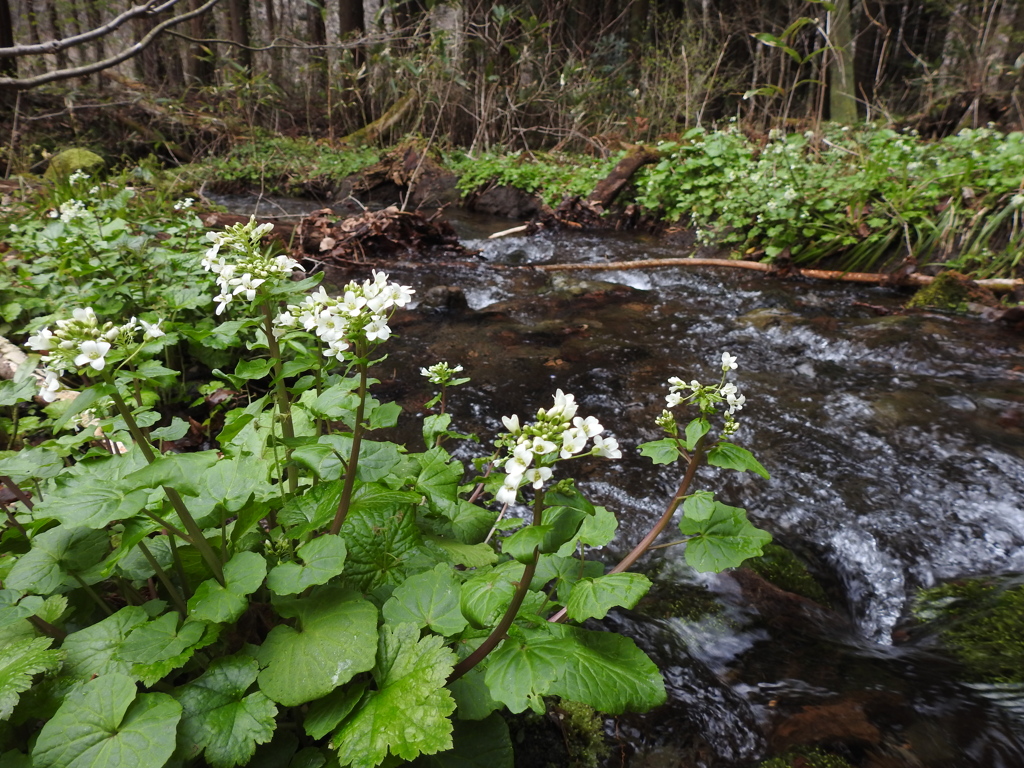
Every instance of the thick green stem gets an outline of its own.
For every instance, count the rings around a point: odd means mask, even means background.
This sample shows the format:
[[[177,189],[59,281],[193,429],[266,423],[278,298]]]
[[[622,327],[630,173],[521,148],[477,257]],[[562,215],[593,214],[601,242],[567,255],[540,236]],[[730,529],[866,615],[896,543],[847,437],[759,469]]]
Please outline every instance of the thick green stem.
[[[364,430],[363,420],[367,395],[368,364],[361,360],[358,364],[359,374],[358,401],[353,428],[353,440],[342,493],[336,514],[329,530],[330,534],[338,534],[348,513],[354,486],[362,437]]]
[[[703,449],[706,436],[702,436],[697,442],[691,455],[688,460],[688,466],[673,498],[662,516],[645,536],[609,573],[611,574],[624,572],[634,564],[651,546],[668,525],[677,509],[687,495],[690,486],[703,457]],[[563,608],[549,618],[549,622],[562,622],[566,617],[566,609]]]
[[[169,536],[168,541],[174,565],[175,571],[179,579],[184,596],[187,598],[191,596],[192,592],[188,578],[176,544],[174,536]],[[221,562],[225,562],[222,558]]]
[[[160,580],[179,613],[183,618],[187,617],[187,607],[183,597],[171,581],[168,575],[160,565],[144,542],[140,541],[138,544],[140,550],[159,580]]]
[[[69,571],[70,575],[78,582],[80,586],[101,609],[107,616],[113,615],[113,611],[94,589],[89,585],[74,571]]]
[[[41,633],[57,640],[62,641],[67,637],[67,632],[60,628],[34,615],[26,617],[27,621]]]
[[[111,375],[105,372],[105,380],[111,387],[110,396],[134,440],[142,452],[148,463],[155,461],[156,455],[152,446],[138,425],[130,410],[118,391]]]
[[[267,302],[262,302],[260,306],[264,316],[264,332],[266,336],[269,352],[274,364],[273,369],[275,381],[275,394],[282,419],[282,434],[286,441],[292,441],[295,436],[289,396],[283,376],[283,369],[280,348],[276,337],[273,332],[273,319],[270,307]],[[298,486],[298,468],[290,462],[291,447],[286,447],[287,477],[289,494],[294,494]]]

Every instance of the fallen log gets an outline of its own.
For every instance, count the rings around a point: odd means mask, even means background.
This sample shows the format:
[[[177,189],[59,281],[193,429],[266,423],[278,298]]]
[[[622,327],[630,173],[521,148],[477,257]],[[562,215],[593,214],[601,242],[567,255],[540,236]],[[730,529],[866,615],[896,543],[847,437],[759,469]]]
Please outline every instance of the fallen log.
[[[641,146],[635,149],[619,161],[607,177],[597,184],[594,190],[587,198],[587,204],[592,207],[605,210],[610,206],[625,187],[635,172],[644,166],[659,161],[662,156],[661,152]]]
[[[745,269],[769,273],[780,271],[772,264],[742,260],[703,258],[671,258],[603,263],[532,265],[528,267],[539,271],[614,270],[707,266]],[[785,275],[827,280],[873,284],[887,284],[893,281],[892,275],[876,273],[846,272],[835,270],[805,269],[792,267],[786,270]],[[1024,279],[994,278],[973,281],[979,286],[997,292],[1008,292],[1024,286]],[[897,284],[920,287],[931,284],[936,277],[916,273],[912,273],[902,277]]]
[[[352,133],[344,137],[340,140],[342,144],[350,144],[365,145],[375,143],[381,135],[401,121],[414,105],[416,95],[415,91],[410,91],[389,108],[381,117]]]

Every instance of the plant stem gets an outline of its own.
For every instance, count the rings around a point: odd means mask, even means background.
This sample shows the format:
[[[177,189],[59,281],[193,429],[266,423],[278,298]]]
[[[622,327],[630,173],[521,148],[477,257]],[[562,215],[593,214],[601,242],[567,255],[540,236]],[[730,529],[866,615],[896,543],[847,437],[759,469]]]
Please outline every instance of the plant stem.
[[[706,434],[698,440],[688,461],[687,468],[674,496],[662,516],[645,536],[615,567],[610,570],[609,574],[621,573],[631,567],[650,547],[667,526],[678,507],[687,495],[689,487],[701,462]],[[566,617],[566,609],[562,608],[547,620],[555,623],[563,621]]]
[[[168,536],[169,547],[171,552],[175,570],[180,582],[183,593],[186,598],[192,595],[192,591],[175,541],[175,536]]]
[[[489,654],[505,637],[508,630],[519,612],[535,573],[540,552],[539,546],[534,549],[532,560],[525,567],[512,599],[501,620],[480,646],[464,659],[455,665],[447,681],[449,684],[467,673]],[[533,511],[533,525],[540,525],[542,520],[543,504],[543,493],[538,491],[535,497]]]
[[[8,476],[0,476],[0,482],[12,492],[18,500],[22,502],[27,509],[31,510],[33,507],[33,503],[30,497],[22,491],[18,485]]]
[[[264,321],[264,332],[266,337],[269,353],[273,361],[273,368],[275,383],[275,394],[282,417],[282,435],[286,441],[293,440],[295,436],[289,396],[284,380],[280,348],[276,337],[273,332],[273,320],[269,304],[265,301],[260,304]],[[298,486],[298,468],[290,462],[291,447],[286,447],[286,455],[288,488],[289,494],[294,494]]]
[[[182,596],[172,583],[168,575],[160,565],[143,541],[139,541],[138,545],[143,555],[158,578],[164,586],[169,596],[182,618],[187,617],[187,606]]]
[[[78,582],[80,586],[101,609],[108,616],[113,615],[113,611],[91,586],[86,583],[75,571],[69,571],[70,575]]]
[[[176,490],[168,486],[163,486],[164,492],[191,538],[186,540],[195,547],[209,567],[220,585],[225,585],[221,562],[212,548]],[[118,411],[128,427],[130,433],[142,451],[148,463],[153,463],[157,458],[152,447],[138,426],[132,414],[117,389],[110,374],[105,372],[106,381],[111,385],[111,397]]]
[[[367,379],[368,365],[366,361],[361,359],[358,365],[359,372],[358,401],[353,428],[353,439],[342,493],[336,514],[329,530],[331,534],[338,534],[348,513],[358,465],[358,460],[362,437],[364,430],[363,420],[367,393]]]
[[[34,615],[26,617],[27,621],[41,633],[57,640],[63,641],[67,636],[67,632],[60,628]]]
[[[447,680],[447,684],[454,682],[468,672],[482,660],[504,639],[509,628],[513,622],[524,600],[536,570],[539,551],[539,547],[534,550],[532,562],[525,567],[511,602],[499,623],[479,647],[463,660],[456,664]]]

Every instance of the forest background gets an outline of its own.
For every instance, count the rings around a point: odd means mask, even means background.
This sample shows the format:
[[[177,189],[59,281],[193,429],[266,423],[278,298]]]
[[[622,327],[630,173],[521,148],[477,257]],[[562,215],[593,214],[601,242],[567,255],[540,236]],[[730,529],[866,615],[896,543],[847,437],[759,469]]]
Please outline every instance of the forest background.
[[[466,148],[506,150],[552,148],[602,152],[619,141],[644,142],[734,117],[743,125],[760,128],[864,120],[909,126],[932,138],[992,122],[1009,131],[1024,122],[1021,89],[1024,66],[1024,4],[1016,0],[842,0],[833,3],[790,0],[627,0],[599,3],[582,0],[525,0],[508,3],[351,0],[155,0],[132,6],[125,0],[0,0],[0,81],[6,129],[25,131],[40,117],[75,133],[98,116],[107,141],[138,149],[140,142],[182,161],[209,150],[240,126],[336,139],[370,125],[441,138]]]

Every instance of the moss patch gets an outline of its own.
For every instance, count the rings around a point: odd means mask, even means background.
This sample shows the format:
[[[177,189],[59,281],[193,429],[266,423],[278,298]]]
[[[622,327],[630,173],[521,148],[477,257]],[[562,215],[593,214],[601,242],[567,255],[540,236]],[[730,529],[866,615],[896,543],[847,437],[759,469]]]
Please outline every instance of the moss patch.
[[[798,557],[786,548],[776,544],[769,544],[763,547],[763,556],[748,560],[745,564],[767,581],[784,590],[812,600],[825,607],[831,607],[830,601],[821,586]]]
[[[967,312],[969,304],[974,303],[989,306],[998,306],[999,302],[989,290],[980,287],[962,273],[948,270],[939,274],[931,284],[920,289],[907,303],[907,308],[932,308],[956,312]]]
[[[777,757],[761,762],[757,768],[854,768],[850,762],[841,756],[815,748],[797,748]]]
[[[605,739],[602,717],[591,707],[582,703],[561,699],[557,705],[552,708],[551,712],[562,731],[569,757],[569,767],[574,768],[597,768],[601,758],[606,757],[609,751]]]
[[[92,151],[79,148],[70,148],[53,156],[44,174],[44,178],[55,181],[64,181],[77,170],[81,170],[91,175],[100,171],[105,165],[104,159]]]
[[[921,591],[914,609],[915,616],[936,630],[943,643],[967,668],[972,677],[981,681],[1000,683],[1024,683],[1024,583],[1006,584],[991,580],[976,579],[960,581]]]

